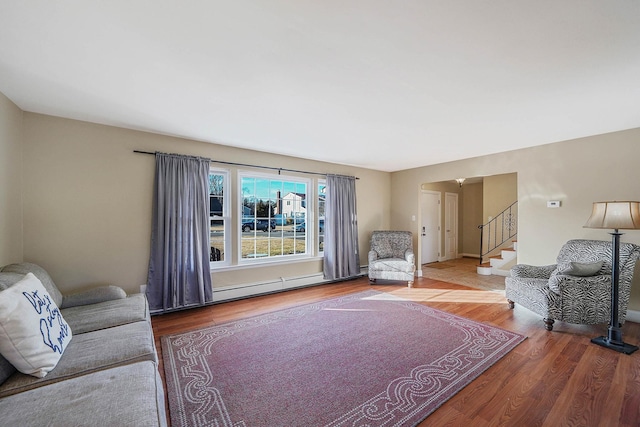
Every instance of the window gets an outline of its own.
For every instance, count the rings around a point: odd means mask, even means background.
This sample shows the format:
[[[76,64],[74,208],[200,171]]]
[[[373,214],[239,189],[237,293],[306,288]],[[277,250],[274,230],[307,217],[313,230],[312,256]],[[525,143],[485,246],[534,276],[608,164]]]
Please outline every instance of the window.
[[[305,179],[280,176],[276,178],[264,175],[240,173],[239,179],[240,185],[240,210],[241,214],[240,229],[240,261],[245,261],[259,259],[272,259],[276,257],[293,257],[308,256],[310,252],[306,223],[312,208],[309,204],[308,190],[310,186],[310,181]]]
[[[231,262],[227,255],[229,246],[230,226],[230,209],[229,202],[226,198],[229,193],[228,188],[229,184],[228,171],[211,168],[209,175],[209,189],[210,219],[210,263],[212,268],[223,265],[227,265]]]
[[[325,203],[326,185],[326,181],[320,179],[318,182],[318,193],[317,191],[318,199],[317,203],[318,207],[318,240],[317,238],[318,245],[317,249],[319,254],[323,254],[324,235],[325,223]]]

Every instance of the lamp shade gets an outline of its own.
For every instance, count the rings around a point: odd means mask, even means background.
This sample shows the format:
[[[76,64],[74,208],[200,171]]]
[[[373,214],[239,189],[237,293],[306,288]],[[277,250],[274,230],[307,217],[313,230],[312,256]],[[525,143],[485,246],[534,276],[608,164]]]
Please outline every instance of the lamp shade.
[[[640,202],[632,201],[611,201],[609,202],[594,202],[591,215],[584,226],[586,228],[621,229],[640,229]]]

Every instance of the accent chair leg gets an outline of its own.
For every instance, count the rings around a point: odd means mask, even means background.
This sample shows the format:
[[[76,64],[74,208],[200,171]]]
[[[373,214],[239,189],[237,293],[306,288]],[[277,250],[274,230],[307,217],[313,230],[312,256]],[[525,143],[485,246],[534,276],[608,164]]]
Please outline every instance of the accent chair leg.
[[[515,304],[513,300],[508,299],[507,302],[508,300],[508,305],[510,309],[514,309]]]
[[[553,330],[554,319],[543,318],[544,321],[546,330],[551,331]]]
[[[411,288],[413,287],[413,283],[415,282],[412,281],[408,281],[408,287]]]
[[[376,280],[375,278],[369,278],[369,281],[370,285],[375,284]]]

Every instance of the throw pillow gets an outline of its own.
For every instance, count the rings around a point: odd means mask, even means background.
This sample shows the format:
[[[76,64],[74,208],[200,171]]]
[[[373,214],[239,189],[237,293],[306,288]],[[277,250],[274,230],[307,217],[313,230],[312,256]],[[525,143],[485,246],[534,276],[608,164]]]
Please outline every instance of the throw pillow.
[[[65,321],[55,303],[38,278],[33,273],[28,273],[24,278],[9,288],[0,293],[0,353],[18,370],[23,373],[42,378],[55,367],[72,337],[71,329]]]
[[[596,274],[601,269],[603,265],[603,261],[599,261],[595,262],[588,263],[572,262],[568,262],[559,264],[557,274],[566,275],[578,276],[583,277],[592,276]]]

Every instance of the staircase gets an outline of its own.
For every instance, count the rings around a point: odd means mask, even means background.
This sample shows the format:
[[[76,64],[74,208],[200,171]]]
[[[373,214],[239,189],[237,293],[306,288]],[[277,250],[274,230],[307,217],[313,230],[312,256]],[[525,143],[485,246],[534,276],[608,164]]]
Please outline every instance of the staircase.
[[[517,200],[495,217],[490,219],[486,224],[479,225],[480,235],[480,264],[477,268],[477,273],[481,275],[495,275],[508,276],[510,269],[516,262],[517,240],[515,240],[517,233],[517,225],[518,203]],[[500,250],[500,255],[490,256],[488,263],[483,263],[484,256],[495,253]],[[507,246],[510,238],[512,246]]]
[[[511,247],[502,248],[499,255],[489,257],[489,262],[484,263],[477,266],[477,273],[481,275],[492,275],[509,276],[511,267],[516,264],[517,252],[517,240],[513,240]]]

